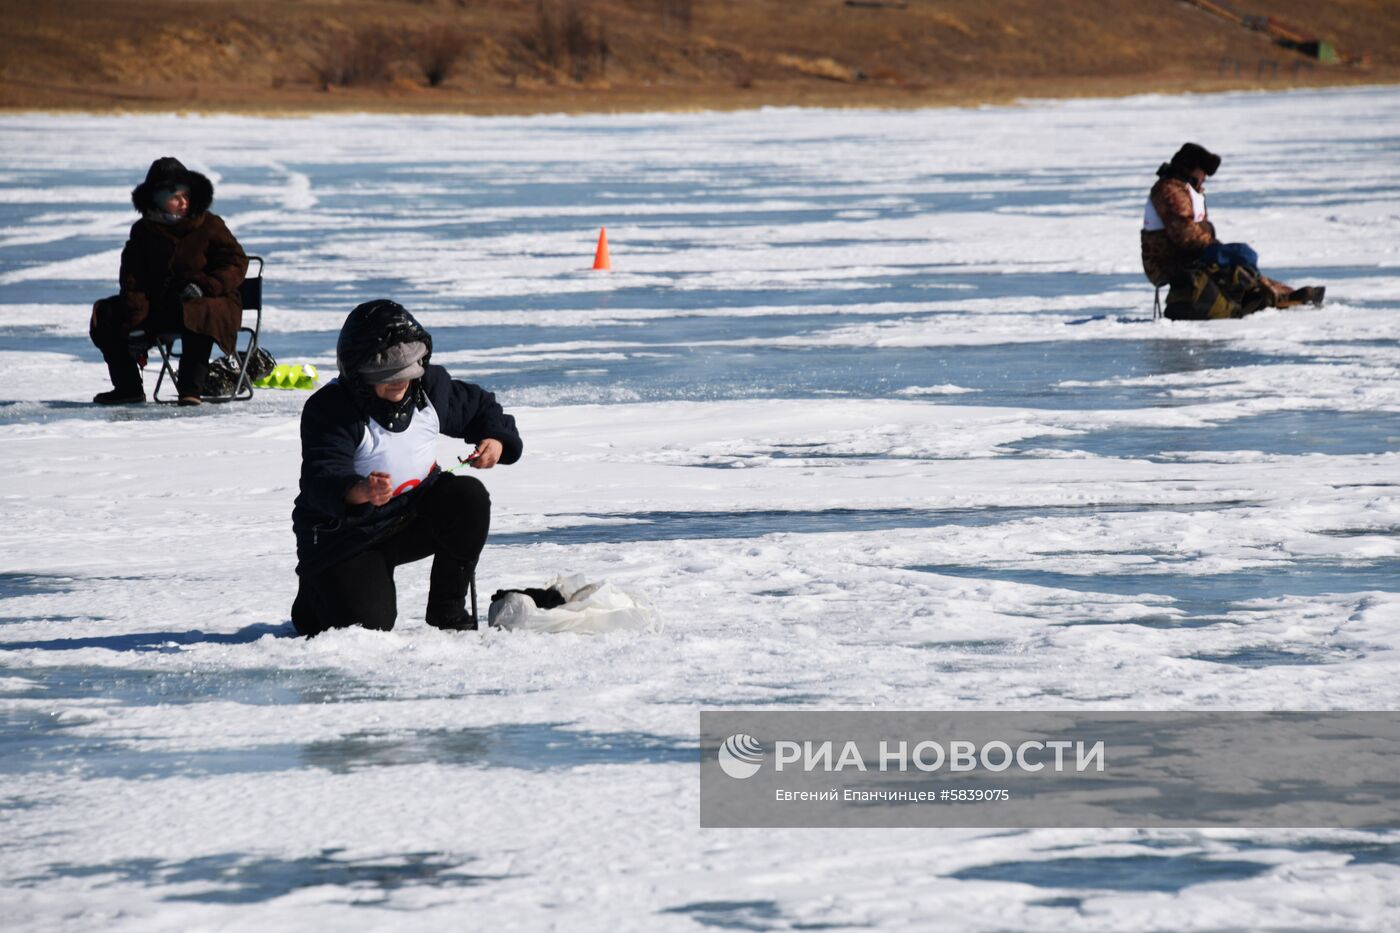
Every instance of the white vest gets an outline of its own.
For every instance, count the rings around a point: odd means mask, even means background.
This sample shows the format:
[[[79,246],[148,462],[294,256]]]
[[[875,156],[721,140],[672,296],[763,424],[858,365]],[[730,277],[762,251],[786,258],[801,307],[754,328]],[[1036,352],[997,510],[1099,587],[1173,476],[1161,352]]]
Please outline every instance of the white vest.
[[[409,425],[404,431],[396,433],[388,431],[372,418],[368,419],[365,432],[354,455],[355,472],[361,476],[368,476],[372,471],[389,474],[394,496],[410,491],[428,477],[436,463],[435,452],[440,426],[439,417],[429,400],[425,408],[414,411]]]
[[[1206,207],[1204,194],[1198,191],[1188,183],[1187,188],[1192,201],[1193,213],[1193,220],[1198,223],[1204,221],[1206,217]],[[1164,229],[1164,224],[1153,205],[1149,195],[1145,210],[1143,226],[1143,231],[1154,231]]]

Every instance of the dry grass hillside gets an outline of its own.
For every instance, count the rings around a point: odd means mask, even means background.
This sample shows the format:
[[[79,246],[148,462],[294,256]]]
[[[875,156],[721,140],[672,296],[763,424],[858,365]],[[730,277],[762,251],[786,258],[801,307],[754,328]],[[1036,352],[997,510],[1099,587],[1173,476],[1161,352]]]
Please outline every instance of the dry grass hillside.
[[[1348,53],[1366,53],[1365,64],[1322,64],[1239,25],[1178,0],[240,0],[0,0],[0,109],[299,111],[346,109],[488,112],[745,107],[772,104],[909,106],[1003,100],[1020,96],[1060,96],[1360,82],[1394,82],[1400,74],[1400,4],[1392,0],[1234,0],[1239,13],[1275,17]]]

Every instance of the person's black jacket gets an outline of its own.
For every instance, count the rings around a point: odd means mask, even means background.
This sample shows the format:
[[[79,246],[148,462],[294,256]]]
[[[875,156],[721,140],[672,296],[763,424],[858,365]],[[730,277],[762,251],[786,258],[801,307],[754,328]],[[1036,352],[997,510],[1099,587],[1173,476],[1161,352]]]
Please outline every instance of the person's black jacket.
[[[354,472],[354,456],[366,429],[367,417],[352,392],[338,381],[320,388],[306,403],[301,418],[302,463],[299,493],[292,514],[300,576],[316,574],[357,554],[401,528],[412,518],[425,490],[442,474],[436,468],[420,486],[396,496],[382,506],[347,504],[344,498],[351,487],[363,478]],[[429,364],[412,393],[420,388],[439,416],[440,433],[475,443],[491,437],[503,444],[502,465],[518,461],[524,448],[512,417],[504,412],[491,393],[475,385],[453,380],[443,367]]]

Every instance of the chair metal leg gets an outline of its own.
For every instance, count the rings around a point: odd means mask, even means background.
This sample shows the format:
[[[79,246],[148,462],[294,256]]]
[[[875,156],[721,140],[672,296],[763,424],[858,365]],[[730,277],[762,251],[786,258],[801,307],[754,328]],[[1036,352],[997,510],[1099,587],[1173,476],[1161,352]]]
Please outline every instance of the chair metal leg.
[[[249,366],[258,348],[258,335],[256,331],[248,328],[240,328],[240,332],[249,334],[249,344],[245,353],[240,354],[235,347],[234,359],[239,362],[239,371],[237,383],[231,395],[214,399],[218,401],[235,401],[252,399],[254,393],[249,370]]]
[[[261,304],[261,273],[263,261],[261,257],[249,256],[250,261],[257,261],[259,265],[257,276],[252,280],[245,281],[244,313],[251,312],[256,315],[253,327],[240,327],[238,332],[248,334],[249,342],[246,352],[240,353],[235,343],[233,358],[238,367],[238,377],[234,388],[230,394],[217,396],[203,395],[203,401],[219,403],[252,399],[254,391],[248,365],[259,347],[262,311]],[[156,346],[161,355],[161,368],[153,395],[153,400],[165,404],[176,404],[179,399],[161,399],[159,394],[167,375],[178,387],[178,377],[171,361],[180,359],[181,354],[175,351],[174,346],[180,335],[174,334],[170,341],[157,341]],[[251,284],[251,293],[245,289]]]
[[[246,351],[240,354],[235,345],[234,359],[238,364],[238,379],[232,394],[210,400],[220,402],[250,400],[254,394],[249,367],[260,345],[260,336],[262,308],[251,309],[256,313],[254,328],[241,327],[238,332],[248,334],[249,342]]]
[[[169,343],[163,340],[157,340],[154,346],[160,354],[161,360],[161,365],[156,385],[152,393],[152,401],[163,404],[176,404],[178,399],[160,398],[160,390],[168,374],[172,383],[177,383],[177,375],[171,363],[171,359],[178,359],[180,354],[175,352],[173,341]]]

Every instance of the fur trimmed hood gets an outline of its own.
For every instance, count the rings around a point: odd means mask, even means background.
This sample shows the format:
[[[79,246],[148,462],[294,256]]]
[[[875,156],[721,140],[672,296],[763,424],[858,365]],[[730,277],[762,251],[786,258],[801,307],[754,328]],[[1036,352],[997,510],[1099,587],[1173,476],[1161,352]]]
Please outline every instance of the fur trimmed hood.
[[[189,189],[189,216],[196,217],[206,213],[212,204],[214,193],[213,184],[205,175],[188,170],[179,160],[172,157],[162,157],[152,163],[143,182],[132,190],[131,198],[134,209],[143,215],[150,211],[159,209],[153,199],[158,192],[183,185]]]
[[[1198,168],[1208,177],[1213,176],[1219,169],[1221,162],[1220,156],[1195,143],[1186,143],[1176,152],[1168,163],[1164,163],[1158,171],[1158,177],[1176,177],[1189,181],[1191,173]]]

